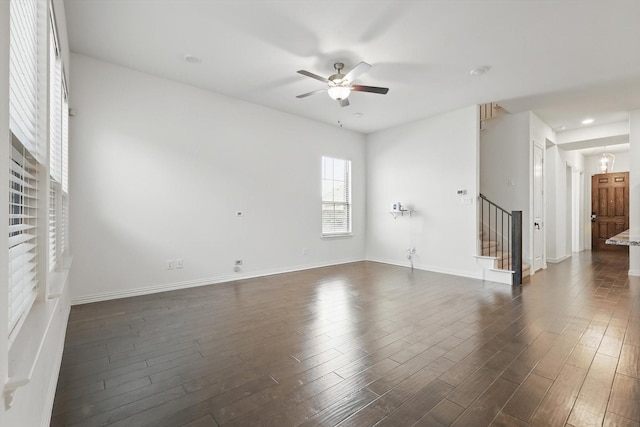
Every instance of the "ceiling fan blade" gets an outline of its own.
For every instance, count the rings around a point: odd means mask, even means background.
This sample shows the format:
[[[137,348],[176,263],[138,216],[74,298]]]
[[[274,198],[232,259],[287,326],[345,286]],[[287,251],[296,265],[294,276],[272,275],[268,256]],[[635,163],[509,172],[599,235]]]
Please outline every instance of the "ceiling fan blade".
[[[381,94],[386,94],[389,90],[389,88],[378,87],[366,86],[358,85],[354,85],[349,88],[354,91],[358,91],[374,93]]]
[[[347,73],[343,79],[344,80],[351,82],[352,81],[358,76],[367,71],[372,67],[371,65],[365,62],[361,62],[355,66],[349,73]]]
[[[330,81],[326,78],[322,77],[318,75],[305,70],[297,70],[298,73],[326,83],[327,83]]]
[[[349,100],[346,98],[343,99],[338,101],[341,107],[345,107],[350,105]]]
[[[295,96],[297,97],[295,98],[304,98],[314,94],[320,92],[326,91],[326,89],[319,89],[310,92]]]

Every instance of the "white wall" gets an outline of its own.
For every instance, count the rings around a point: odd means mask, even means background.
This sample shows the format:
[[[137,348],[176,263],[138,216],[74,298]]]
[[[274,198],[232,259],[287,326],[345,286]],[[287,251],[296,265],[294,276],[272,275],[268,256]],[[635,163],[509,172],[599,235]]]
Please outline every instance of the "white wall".
[[[530,165],[531,161],[530,126],[530,112],[525,112],[516,114],[509,114],[487,121],[485,129],[480,132],[480,192],[492,201],[508,211],[521,210],[523,214],[523,260],[530,264],[530,234],[527,229],[527,225],[531,223],[529,218],[530,206]]]
[[[72,277],[72,302],[83,302],[116,297],[364,259],[365,251],[365,139],[362,135],[279,112],[79,55],[73,55],[73,80],[71,106],[78,111],[70,126],[74,143],[70,153],[70,182],[74,200],[71,216],[72,245],[75,255]],[[351,159],[353,171],[353,237],[321,239],[320,168],[322,155]],[[184,259],[184,269],[166,270],[166,259]],[[234,260],[243,259],[242,272],[233,273]],[[242,211],[244,216],[236,218],[235,211]]]
[[[636,236],[640,234],[640,110],[635,110],[630,113],[630,152],[629,156],[630,160],[630,229],[634,230]],[[640,276],[640,247],[631,245],[629,254],[630,260],[629,274],[635,276]]]
[[[557,246],[560,239],[558,233],[561,218],[558,217],[558,212],[566,208],[564,199],[562,199],[560,193],[564,193],[564,186],[560,182],[560,173],[564,178],[565,172],[560,171],[564,166],[559,157],[559,149],[555,144],[545,149],[545,157],[544,170],[546,183],[545,194],[546,201],[545,224],[545,231],[547,235],[546,242],[546,254],[548,262],[557,262],[560,258],[560,253],[565,251]]]
[[[582,189],[580,174],[584,169],[582,155],[574,151],[563,151],[560,146],[554,145],[546,149],[545,165],[546,181],[545,191],[546,211],[546,257],[549,262],[559,262],[571,256],[574,246],[570,239],[574,221],[578,223],[575,232],[584,234],[582,225],[584,221],[580,213],[584,196]],[[584,236],[575,236],[578,241],[576,250],[581,250],[580,241],[584,241]],[[571,188],[566,187],[570,184]]]
[[[417,250],[414,261],[417,268],[465,276],[480,277],[481,272],[474,259],[478,230],[476,210],[478,171],[478,114],[476,105],[368,135],[367,142],[367,259],[409,266],[405,251],[412,246]],[[394,220],[389,212],[391,204],[397,201],[401,202],[417,212],[410,217],[405,215]],[[463,189],[468,192],[464,197],[458,196],[456,192]],[[468,204],[463,204],[465,198]]]

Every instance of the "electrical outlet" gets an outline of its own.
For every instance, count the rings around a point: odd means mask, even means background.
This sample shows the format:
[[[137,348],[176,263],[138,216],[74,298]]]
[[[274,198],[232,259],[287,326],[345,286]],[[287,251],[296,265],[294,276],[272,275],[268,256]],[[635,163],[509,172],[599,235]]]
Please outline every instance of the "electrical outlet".
[[[166,269],[168,270],[170,270],[174,269],[174,263],[173,259],[170,259],[166,261]]]
[[[241,260],[236,260],[235,262],[235,266],[241,266],[243,265],[243,261]]]
[[[237,217],[241,217],[243,216],[243,212],[241,211],[236,211],[236,215]]]
[[[241,270],[239,266],[235,266],[233,270],[235,271],[233,272],[240,272],[240,270]]]
[[[175,262],[175,268],[178,269],[182,269],[183,267],[183,259],[181,258],[177,258]]]

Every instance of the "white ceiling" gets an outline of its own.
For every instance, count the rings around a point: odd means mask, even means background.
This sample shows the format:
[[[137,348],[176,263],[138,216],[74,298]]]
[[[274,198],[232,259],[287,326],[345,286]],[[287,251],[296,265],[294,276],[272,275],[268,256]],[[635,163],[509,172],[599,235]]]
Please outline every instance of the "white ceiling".
[[[369,133],[467,105],[496,101],[510,112],[533,110],[553,128],[582,126],[578,122],[588,115],[596,119],[594,125],[621,120],[628,110],[640,108],[640,56],[636,47],[640,36],[640,0],[475,0],[427,1],[229,0],[64,0],[71,51],[210,90],[289,113],[332,124],[341,121],[346,129]],[[295,73],[301,68],[328,77],[336,61],[344,62],[347,70],[364,60],[374,67],[357,79],[356,84],[390,87],[389,94],[352,93],[349,107],[342,108],[323,92],[301,100],[294,96],[323,87],[323,83]],[[491,72],[477,77],[469,76],[470,69],[489,64]],[[202,59],[201,64],[189,64],[183,58],[187,53]]]

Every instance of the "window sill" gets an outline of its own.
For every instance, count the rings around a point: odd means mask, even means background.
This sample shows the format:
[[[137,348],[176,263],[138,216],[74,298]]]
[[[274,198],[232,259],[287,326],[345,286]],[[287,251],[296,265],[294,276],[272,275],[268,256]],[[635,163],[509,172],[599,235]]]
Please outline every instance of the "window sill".
[[[321,235],[321,238],[333,239],[336,238],[344,238],[353,237],[353,233],[341,233],[339,234],[325,234]]]
[[[61,298],[68,281],[69,269],[52,274],[49,278],[49,290],[47,298],[37,300],[32,307],[9,349],[8,372],[8,378],[5,383],[3,390],[6,408],[10,408],[17,389],[30,383],[39,358],[46,356],[41,354],[45,341],[49,334],[49,330],[57,312],[64,309],[61,305]]]
[[[65,286],[67,285],[69,272],[71,263],[71,260],[69,260],[64,267],[64,270],[54,272],[49,274],[48,284],[47,299],[52,299],[59,298],[63,293]]]

